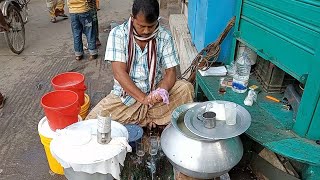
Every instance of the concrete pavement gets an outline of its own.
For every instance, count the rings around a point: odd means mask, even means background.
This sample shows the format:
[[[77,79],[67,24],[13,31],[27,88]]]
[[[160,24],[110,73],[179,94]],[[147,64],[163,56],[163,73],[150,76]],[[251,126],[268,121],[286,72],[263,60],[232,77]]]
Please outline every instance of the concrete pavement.
[[[50,83],[51,78],[59,73],[69,71],[76,71],[84,74],[86,78],[86,83],[88,88],[87,92],[91,97],[93,105],[110,92],[113,82],[110,68],[102,60],[104,56],[104,50],[108,33],[103,31],[107,28],[111,21],[119,22],[123,21],[130,15],[132,0],[100,1],[101,10],[98,12],[100,31],[100,38],[103,45],[99,49],[99,59],[89,62],[87,55],[83,61],[78,62],[74,60],[72,35],[70,25],[70,19],[61,21],[54,24],[50,22],[46,6],[45,1],[36,0],[32,0],[29,5],[30,11],[29,21],[26,25],[26,46],[24,52],[19,55],[13,54],[7,47],[3,34],[0,34],[0,91],[8,97],[4,108],[0,110],[0,179],[3,180],[28,180],[52,180],[65,179],[64,176],[57,175],[50,173],[43,147],[38,136],[37,127],[39,121],[44,115],[43,111],[40,105],[40,99],[43,94],[52,90]]]

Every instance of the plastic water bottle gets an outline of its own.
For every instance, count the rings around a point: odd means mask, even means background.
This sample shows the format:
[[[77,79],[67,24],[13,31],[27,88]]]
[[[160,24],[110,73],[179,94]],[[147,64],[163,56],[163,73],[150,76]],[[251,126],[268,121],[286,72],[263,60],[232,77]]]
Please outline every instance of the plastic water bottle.
[[[247,53],[247,52],[244,51],[240,57],[236,60],[235,65],[235,73],[233,77],[232,90],[235,92],[240,93],[244,93],[247,91],[247,87],[250,74],[251,66],[251,62]]]

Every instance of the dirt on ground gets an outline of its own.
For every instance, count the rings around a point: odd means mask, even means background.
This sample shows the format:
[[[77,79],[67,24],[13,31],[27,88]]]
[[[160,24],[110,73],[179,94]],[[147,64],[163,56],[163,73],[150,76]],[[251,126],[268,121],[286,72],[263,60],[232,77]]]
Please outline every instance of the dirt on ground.
[[[7,46],[3,34],[0,34],[0,92],[6,95],[7,99],[4,108],[0,109],[0,179],[7,180],[52,180],[65,179],[65,177],[50,173],[45,153],[39,137],[37,128],[39,120],[45,115],[39,101],[42,96],[53,89],[50,83],[51,79],[56,75],[63,72],[72,71],[79,72],[85,75],[87,88],[86,92],[91,98],[91,106],[95,105],[99,101],[110,92],[113,82],[110,66],[103,61],[105,47],[108,33],[110,30],[110,24],[112,21],[120,23],[127,19],[130,14],[132,2],[132,0],[100,1],[101,10],[98,11],[100,38],[102,45],[99,49],[99,59],[92,61],[88,61],[88,52],[83,60],[79,62],[75,61],[73,50],[73,39],[69,19],[65,20],[58,19],[58,23],[51,23],[45,1],[36,0],[32,0],[29,5],[29,21],[26,25],[26,43],[25,50],[20,55],[16,55],[11,52]]]

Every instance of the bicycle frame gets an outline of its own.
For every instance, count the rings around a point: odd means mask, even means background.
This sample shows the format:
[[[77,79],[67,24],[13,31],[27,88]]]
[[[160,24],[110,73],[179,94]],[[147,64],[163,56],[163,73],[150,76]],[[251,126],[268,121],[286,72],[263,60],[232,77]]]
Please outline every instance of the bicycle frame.
[[[14,5],[16,7],[21,11],[22,10],[20,5],[19,4],[16,0],[5,0],[3,5],[1,9],[4,16],[7,16],[7,10],[10,5]]]

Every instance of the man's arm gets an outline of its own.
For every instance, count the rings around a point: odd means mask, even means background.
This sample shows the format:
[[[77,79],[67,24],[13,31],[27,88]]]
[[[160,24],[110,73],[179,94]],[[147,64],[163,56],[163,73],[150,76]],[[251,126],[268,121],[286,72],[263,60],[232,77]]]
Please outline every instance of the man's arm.
[[[127,93],[135,99],[141,103],[147,105],[149,104],[148,100],[147,95],[140,90],[134,83],[131,79],[129,75],[126,70],[127,66],[126,63],[114,61],[113,63],[112,61],[112,68],[114,77],[119,83],[126,93]]]
[[[169,92],[174,85],[176,81],[176,68],[174,67],[172,67],[165,70],[165,75],[163,79],[159,82],[158,88],[162,88],[167,90]]]
[[[176,66],[179,65],[179,61],[175,47],[173,39],[170,33],[167,33],[165,37],[166,40],[162,50],[162,56],[163,58],[161,64],[164,69],[165,67],[165,74],[163,79],[159,82],[158,87],[165,89],[169,92],[174,85],[176,81]]]

